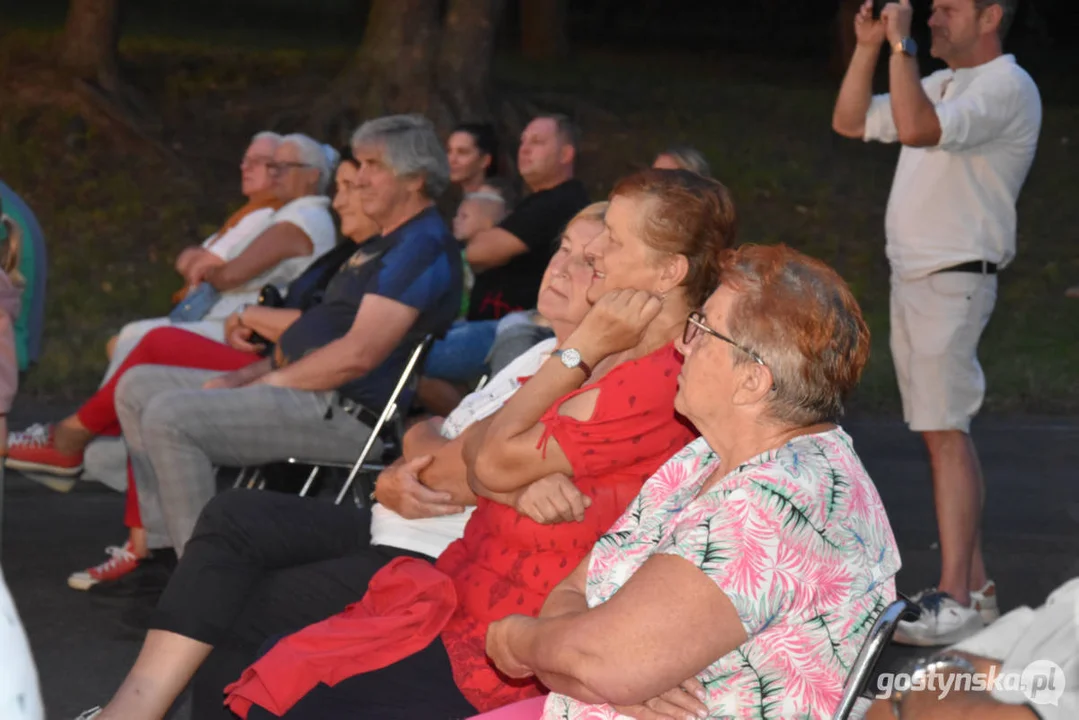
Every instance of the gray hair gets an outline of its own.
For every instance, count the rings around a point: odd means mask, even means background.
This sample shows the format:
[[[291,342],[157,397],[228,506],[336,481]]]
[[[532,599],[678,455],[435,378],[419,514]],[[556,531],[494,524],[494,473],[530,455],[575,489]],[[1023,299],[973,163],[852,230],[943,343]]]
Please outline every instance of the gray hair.
[[[1017,10],[1018,4],[1018,0],[974,0],[975,7],[977,11],[981,12],[993,5],[1000,5],[1002,12],[1002,18],[998,30],[999,37],[1002,42],[1007,35],[1014,20]]]
[[[283,140],[283,136],[275,132],[269,131],[262,131],[255,134],[251,139],[249,145],[262,140],[268,140],[272,142],[276,148]]]
[[[505,218],[507,208],[505,198],[499,193],[492,191],[477,191],[465,195],[462,201],[472,201],[477,202],[480,206],[492,219],[496,223],[500,222]]]
[[[441,195],[449,185],[449,168],[447,156],[431,122],[421,114],[386,116],[367,121],[356,130],[351,139],[352,151],[363,145],[377,145],[382,147],[384,160],[397,177],[422,175],[424,180],[423,191],[427,198],[434,199]]]
[[[506,200],[499,193],[491,191],[480,191],[468,193],[464,196],[463,200],[468,200],[487,201],[505,205]]]
[[[292,144],[297,150],[301,161],[310,167],[316,169],[319,173],[317,189],[319,194],[325,194],[337,161],[337,151],[328,151],[326,146],[321,144],[304,134],[294,133],[281,138],[280,145]]]
[[[689,145],[676,145],[668,148],[657,154],[657,158],[661,156],[667,156],[673,159],[680,168],[697,174],[703,177],[712,177],[709,164],[701,152]]]

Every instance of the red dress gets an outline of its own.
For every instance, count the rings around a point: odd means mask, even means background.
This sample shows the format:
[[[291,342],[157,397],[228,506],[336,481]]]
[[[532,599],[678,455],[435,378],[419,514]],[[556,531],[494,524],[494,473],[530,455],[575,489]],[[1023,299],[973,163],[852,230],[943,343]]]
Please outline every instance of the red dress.
[[[288,710],[319,682],[332,686],[343,679],[394,663],[414,652],[437,633],[447,649],[456,683],[467,700],[482,712],[546,692],[536,681],[514,681],[500,675],[489,662],[484,648],[489,623],[515,613],[536,616],[550,591],[573,570],[636,496],[647,478],[697,434],[674,413],[673,404],[682,359],[670,345],[639,360],[623,363],[595,383],[565,396],[560,402],[596,387],[601,389],[592,417],[585,422],[557,414],[557,405],[540,418],[546,429],[541,447],[554,436],[573,467],[575,485],[593,500],[583,522],[541,526],[511,508],[481,499],[466,526],[464,537],[450,545],[434,565],[446,579],[446,597],[457,595],[450,608],[413,613],[413,596],[402,592],[397,570],[414,571],[408,564],[384,567],[375,577],[361,603],[340,614],[283,639],[228,689],[230,707],[246,712],[252,700],[265,707],[264,690],[274,688],[274,711]]]
[[[505,506],[480,498],[461,539],[448,546],[435,565],[453,578],[459,607],[441,634],[453,667],[455,680],[465,697],[482,712],[545,692],[535,680],[515,681],[500,675],[487,658],[484,647],[488,624],[511,614],[537,615],[550,591],[578,565],[602,534],[618,519],[649,477],[668,459],[697,435],[675,412],[673,405],[682,360],[671,344],[645,357],[619,365],[593,385],[587,385],[563,398],[561,402],[594,388],[601,389],[592,418],[584,422],[559,414],[557,404],[540,419],[547,429],[543,438],[554,437],[571,463],[576,487],[593,500],[583,522],[541,525]]]

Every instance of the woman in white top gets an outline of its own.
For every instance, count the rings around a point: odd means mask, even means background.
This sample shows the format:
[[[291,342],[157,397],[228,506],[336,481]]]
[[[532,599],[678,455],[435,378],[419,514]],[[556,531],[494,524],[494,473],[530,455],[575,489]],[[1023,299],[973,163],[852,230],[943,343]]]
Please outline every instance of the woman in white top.
[[[224,321],[233,312],[245,304],[255,303],[262,287],[268,284],[283,286],[296,277],[316,258],[333,248],[337,237],[329,209],[330,199],[325,195],[337,158],[336,151],[321,145],[305,135],[295,134],[280,138],[268,132],[255,136],[241,164],[244,175],[244,193],[251,198],[268,191],[277,202],[252,211],[223,233],[213,236],[200,248],[189,248],[178,258],[177,265],[189,287],[208,282],[220,295],[203,319],[195,322],[175,323],[183,328],[218,341],[224,341]],[[135,345],[150,330],[170,323],[168,316],[130,322],[119,333],[103,383],[107,382]]]

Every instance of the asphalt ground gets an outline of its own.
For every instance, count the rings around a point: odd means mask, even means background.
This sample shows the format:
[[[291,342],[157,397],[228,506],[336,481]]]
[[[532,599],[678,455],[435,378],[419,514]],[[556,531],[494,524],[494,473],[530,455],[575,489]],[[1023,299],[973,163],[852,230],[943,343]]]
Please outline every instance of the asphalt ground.
[[[67,588],[67,574],[103,560],[103,547],[123,542],[123,496],[95,482],[77,482],[70,492],[60,493],[10,471],[5,492],[2,560],[4,572],[31,641],[49,717],[62,720],[108,700],[137,656],[141,638],[118,623],[122,607],[94,603],[86,594]],[[983,535],[990,575],[996,580],[1003,612],[1020,605],[1040,605],[1052,589],[1079,573],[1079,419],[991,418],[975,422],[974,435],[988,483]],[[904,564],[897,580],[901,591],[911,593],[935,583],[939,570],[936,530],[927,457],[920,440],[895,419],[856,416],[845,423],[886,504]],[[18,405],[10,419],[12,428],[22,428],[30,421],[59,418],[68,408]],[[886,650],[882,665],[893,668],[912,655],[913,650],[892,646]],[[182,699],[172,716],[185,719],[189,714]]]

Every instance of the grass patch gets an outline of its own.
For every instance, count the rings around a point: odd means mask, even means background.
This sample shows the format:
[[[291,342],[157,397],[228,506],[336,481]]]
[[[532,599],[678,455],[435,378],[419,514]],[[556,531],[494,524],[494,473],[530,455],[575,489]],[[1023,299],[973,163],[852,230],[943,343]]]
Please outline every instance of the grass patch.
[[[181,178],[162,161],[99,136],[77,118],[56,111],[6,106],[0,118],[0,162],[5,178],[34,207],[49,237],[51,267],[45,356],[28,378],[27,391],[75,397],[93,388],[103,367],[102,342],[126,320],[164,313],[177,281],[170,264],[176,251],[208,233],[238,204],[236,162],[247,136],[281,118],[299,118],[348,56],[349,48],[225,51],[206,44],[153,37],[130,37],[122,45],[129,78],[142,89],[163,120],[166,138],[190,166],[194,177]],[[697,57],[635,57],[595,51],[570,64],[538,65],[502,57],[495,68],[500,95],[510,100],[576,106],[586,134],[579,168],[594,197],[602,197],[616,177],[649,162],[653,152],[675,141],[699,146],[739,203],[742,241],[787,243],[834,265],[852,285],[873,331],[873,355],[854,404],[861,410],[897,412],[899,404],[888,347],[888,269],[884,254],[883,216],[898,149],[842,140],[829,130],[836,84],[823,67],[763,65],[754,59],[733,58],[704,64]],[[1063,298],[1063,288],[1079,282],[1079,256],[1074,247],[1074,228],[1079,226],[1079,204],[1074,203],[1078,107],[1053,97],[1047,105],[1039,153],[1020,202],[1019,258],[1001,277],[998,305],[982,344],[981,356],[988,378],[987,410],[1002,412],[1070,413],[1079,411],[1078,302]],[[0,60],[12,67],[47,56],[47,37],[21,32],[0,46]],[[278,130],[295,130],[284,120]]]

